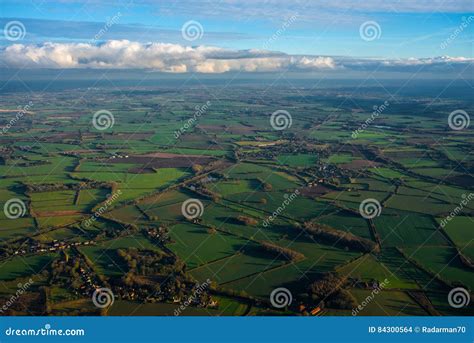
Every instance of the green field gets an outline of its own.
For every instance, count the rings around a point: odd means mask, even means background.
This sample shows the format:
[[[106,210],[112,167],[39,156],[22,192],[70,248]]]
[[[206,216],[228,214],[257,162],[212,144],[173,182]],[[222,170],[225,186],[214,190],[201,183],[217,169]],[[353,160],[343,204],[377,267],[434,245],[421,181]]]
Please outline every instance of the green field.
[[[0,299],[6,302],[16,291],[16,285],[34,277],[36,284],[27,296],[9,311],[8,315],[28,315],[27,308],[53,315],[171,315],[206,282],[206,289],[188,305],[181,315],[216,316],[306,315],[304,308],[324,307],[319,315],[352,315],[352,307],[365,301],[375,286],[387,280],[384,290],[368,303],[358,315],[396,316],[409,315],[472,315],[471,308],[452,309],[447,299],[453,286],[473,291],[474,224],[472,132],[468,130],[451,131],[445,120],[455,107],[474,114],[474,102],[462,98],[457,87],[435,95],[431,89],[404,89],[388,84],[383,88],[367,84],[356,85],[338,78],[331,87],[315,84],[310,72],[305,80],[292,80],[292,72],[265,88],[251,78],[223,84],[221,79],[169,80],[159,73],[149,73],[150,80],[125,87],[126,80],[113,79],[117,87],[101,83],[85,86],[82,80],[65,79],[47,92],[20,91],[5,85],[11,91],[0,95],[0,207],[0,279],[3,283]],[[110,308],[98,309],[91,300],[96,288],[110,288],[116,300]],[[26,96],[34,96],[34,109],[6,131],[15,110]],[[284,287],[292,294],[293,302],[284,308],[275,308],[269,299],[273,289]],[[293,125],[283,130],[274,129],[269,120],[276,109],[289,110]],[[101,131],[91,124],[94,113],[106,109],[114,115],[114,126]],[[313,286],[329,278],[338,280],[322,303]],[[389,108],[367,124],[374,107],[383,103],[388,93],[393,95]],[[366,215],[359,208],[366,199],[381,205],[374,218]],[[212,103],[195,119],[195,110],[208,102]],[[239,55],[239,64],[248,58]]]

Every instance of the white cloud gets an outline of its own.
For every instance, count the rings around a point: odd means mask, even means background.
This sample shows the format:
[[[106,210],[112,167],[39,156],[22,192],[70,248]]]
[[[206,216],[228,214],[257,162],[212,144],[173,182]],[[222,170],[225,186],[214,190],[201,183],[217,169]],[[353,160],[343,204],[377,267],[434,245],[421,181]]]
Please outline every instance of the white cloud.
[[[332,69],[336,68],[336,64],[333,58],[329,57],[306,57],[304,56],[300,58],[292,58],[292,62],[297,68],[302,69],[312,69],[327,68]]]
[[[190,72],[207,73],[222,73],[232,71],[259,72],[271,72],[288,70],[295,71],[308,71],[376,68],[386,70],[396,70],[418,66],[427,66],[446,67],[456,65],[471,65],[474,59],[462,57],[451,57],[447,56],[430,58],[389,59],[365,59],[345,57],[311,56],[288,55],[283,53],[260,50],[233,50],[210,46],[203,46],[191,47],[177,44],[159,43],[149,43],[145,44],[126,40],[112,40],[103,44],[97,45],[86,43],[53,43],[49,42],[38,45],[31,45],[15,44],[0,50],[0,59],[3,64],[9,67],[48,68],[87,68],[110,69],[114,68],[123,69],[148,69],[161,72],[180,73]]]
[[[127,68],[152,69],[157,71],[178,73],[189,72],[212,73],[221,73],[229,71],[245,71],[249,72],[270,71],[276,71],[288,68],[321,69],[333,69],[337,67],[331,57],[297,57],[260,50],[249,50],[237,51],[208,46],[190,47],[176,44],[158,43],[143,44],[126,40],[112,40],[100,45],[96,45],[85,43],[46,43],[39,45],[30,45],[14,44],[4,49],[0,54],[0,58],[6,65],[14,67],[65,68]]]

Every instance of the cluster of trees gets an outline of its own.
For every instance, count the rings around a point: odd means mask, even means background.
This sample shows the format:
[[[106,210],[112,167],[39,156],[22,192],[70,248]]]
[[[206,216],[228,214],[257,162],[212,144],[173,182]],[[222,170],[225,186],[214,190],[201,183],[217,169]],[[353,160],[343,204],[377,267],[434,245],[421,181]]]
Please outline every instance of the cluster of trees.
[[[374,252],[376,253],[380,251],[379,246],[374,242],[370,240],[354,235],[349,232],[341,231],[325,225],[314,223],[308,222],[304,224],[304,230],[308,233],[315,236],[327,241],[348,247],[353,249],[358,250],[365,252]]]
[[[31,238],[27,237],[29,238],[24,239],[20,239],[13,241],[8,242],[7,244],[3,244],[0,248],[0,257],[3,258],[10,256],[15,254],[15,252],[24,250],[26,252],[29,247],[30,247],[37,242]]]
[[[91,189],[108,188],[112,188],[112,185],[110,183],[97,181],[90,181],[86,182],[83,182],[66,184],[62,183],[55,183],[33,184],[25,184],[26,190],[29,192],[44,192],[53,191],[70,190]]]
[[[338,291],[333,294],[327,299],[326,303],[328,307],[342,309],[352,309],[358,306],[358,303],[354,296],[348,291],[344,289],[339,289]]]
[[[321,279],[311,284],[309,288],[309,292],[311,296],[312,301],[317,304],[323,302],[325,306],[342,309],[352,309],[358,305],[356,300],[350,292],[342,288],[346,281],[345,279],[340,277],[333,273],[324,274]]]
[[[99,280],[95,280],[96,278],[95,274],[92,272],[87,263],[80,255],[75,255],[71,256],[65,252],[61,252],[61,258],[53,261],[52,264],[51,263],[49,285],[55,284],[64,285],[68,287],[71,287],[77,291],[84,290],[84,292],[88,292],[86,282],[88,282],[89,286],[93,288],[93,286],[96,282],[99,283]]]
[[[187,188],[197,194],[198,194],[203,197],[210,199],[218,204],[221,200],[221,195],[206,188],[204,185],[200,184],[194,184],[191,186],[195,187],[193,189]]]
[[[133,274],[145,276],[149,275],[162,274],[164,275],[176,272],[181,273],[184,269],[184,263],[173,256],[167,255],[163,253],[147,250],[139,250],[135,248],[130,248],[128,249],[119,249],[117,253],[119,257],[125,260],[129,269]]]
[[[287,259],[291,261],[298,261],[304,259],[305,257],[303,254],[293,250],[279,246],[269,242],[263,241],[259,242],[263,248],[267,251],[271,252],[275,252],[281,255]]]
[[[202,172],[203,170],[203,166],[198,164],[193,164],[192,167],[192,171],[196,174],[198,174]]]
[[[344,280],[336,275],[332,273],[324,274],[321,279],[311,284],[309,288],[312,300],[317,301],[321,301],[328,296],[333,292],[338,290],[344,282]]]
[[[162,284],[159,282],[152,282],[139,276],[130,271],[123,275],[120,279],[112,281],[114,285],[114,291],[120,298],[125,299],[133,300],[138,299],[145,300],[145,299],[151,302],[162,301],[165,297],[162,291]]]
[[[113,280],[116,292],[121,298],[126,299],[134,300],[138,299],[149,302],[174,301],[182,301],[192,295],[194,282],[185,275],[185,263],[176,257],[162,253],[146,250],[139,250],[135,248],[119,249],[117,254],[128,264],[129,270],[120,280]],[[206,304],[211,299],[205,292],[196,298],[194,303],[199,304]]]
[[[236,219],[240,224],[248,226],[255,226],[258,224],[258,220],[257,220],[254,218],[242,215],[239,215]]]
[[[208,233],[211,234],[216,234],[217,232],[217,231],[216,227],[211,225],[207,230]]]
[[[106,238],[115,238],[123,236],[127,236],[139,232],[139,229],[137,225],[133,224],[125,224],[121,226],[123,227],[123,229],[118,227],[115,225],[107,225],[103,231],[102,231],[95,236],[95,240],[100,240]],[[104,217],[101,218],[104,219]]]
[[[151,240],[160,244],[172,243],[171,237],[169,232],[169,228],[163,225],[162,225],[158,227],[146,227],[142,229],[143,234],[149,238]]]
[[[259,181],[260,186],[264,191],[268,192],[272,191],[273,187],[270,183],[266,182],[264,182],[261,178],[257,178],[258,183]]]
[[[29,167],[42,165],[51,164],[49,161],[45,160],[38,160],[36,161],[31,161],[20,163],[16,163],[14,164],[18,167]]]
[[[242,158],[247,158],[272,159],[276,158],[278,155],[283,154],[289,153],[293,154],[306,153],[314,153],[314,150],[309,147],[304,140],[299,139],[301,138],[286,134],[284,138],[289,140],[283,144],[274,145],[268,146],[261,146],[259,150],[241,151]],[[308,123],[309,127],[311,127],[311,123]]]

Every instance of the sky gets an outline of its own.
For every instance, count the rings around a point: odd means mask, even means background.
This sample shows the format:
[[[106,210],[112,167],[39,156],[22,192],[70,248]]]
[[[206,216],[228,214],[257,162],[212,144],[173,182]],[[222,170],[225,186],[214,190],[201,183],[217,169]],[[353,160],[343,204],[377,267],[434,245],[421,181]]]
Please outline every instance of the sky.
[[[0,7],[0,27],[4,28],[0,41],[0,62],[7,67],[80,68],[145,68],[168,72],[188,72],[219,73],[236,70],[254,71],[275,71],[283,68],[301,71],[377,68],[390,70],[413,69],[421,65],[431,68],[433,72],[472,70],[474,33],[474,0],[395,0],[391,1],[369,0],[308,0],[304,1],[260,0],[167,1],[153,0],[88,1],[64,0],[2,0]]]

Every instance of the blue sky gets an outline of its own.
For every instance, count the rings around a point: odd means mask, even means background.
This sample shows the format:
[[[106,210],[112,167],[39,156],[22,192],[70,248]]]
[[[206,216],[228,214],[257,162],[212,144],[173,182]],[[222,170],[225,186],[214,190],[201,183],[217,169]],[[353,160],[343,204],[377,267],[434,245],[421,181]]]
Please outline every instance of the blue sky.
[[[383,1],[379,0],[315,0],[311,1],[253,0],[173,0],[121,0],[117,1],[101,0],[80,1],[76,0],[3,0],[0,9],[0,26],[5,27],[11,22],[19,21],[24,28],[21,40],[6,39],[5,32],[0,41],[4,54],[0,57],[7,64],[16,62],[13,54],[29,56],[21,61],[25,66],[30,64],[67,67],[71,64],[67,60],[73,59],[76,66],[84,62],[89,67],[113,66],[134,67],[126,58],[131,52],[141,50],[148,58],[150,63],[143,65],[165,71],[197,70],[226,71],[235,69],[256,70],[268,70],[261,63],[265,57],[268,66],[276,60],[255,51],[265,50],[286,54],[285,60],[278,57],[278,66],[268,68],[289,67],[303,69],[325,68],[340,69],[346,67],[359,68],[361,59],[366,59],[372,67],[372,59],[378,59],[378,66],[385,66],[384,60],[390,60],[391,68],[398,68],[402,64],[412,68],[421,60],[424,64],[445,63],[472,63],[474,34],[474,2],[470,0],[402,0]],[[141,45],[108,44],[109,50],[122,55],[112,62],[104,48],[99,51],[84,48],[77,43],[86,42],[97,46],[124,39]],[[208,46],[225,49],[219,56],[210,48],[206,50],[179,51],[169,63],[170,56],[178,47],[158,45],[149,48],[148,42],[159,44],[167,43],[182,47]],[[183,36],[182,27],[189,21],[198,22],[200,34],[197,40],[190,40]],[[228,65],[203,65],[212,59],[228,58],[228,50],[233,54]],[[368,22],[375,39],[365,39],[366,31],[361,31]],[[77,45],[73,46],[58,45],[34,48],[48,43]],[[7,48],[20,43],[24,48]],[[235,59],[249,59],[245,65]],[[449,59],[432,59],[441,56],[454,57]],[[57,56],[61,51],[66,51],[63,56]],[[334,60],[320,59],[326,56]],[[304,56],[313,56],[309,60]]]
[[[18,18],[24,22],[27,33],[24,41],[31,42],[88,40],[99,25],[95,26],[89,22],[103,23],[118,13],[122,15],[115,28],[111,29],[102,39],[127,39],[145,42],[157,40],[171,43],[216,45],[222,47],[236,49],[261,48],[276,31],[281,28],[287,18],[296,15],[296,19],[278,38],[265,45],[268,49],[281,51],[290,54],[305,54],[384,57],[428,57],[444,55],[473,57],[473,24],[469,25],[445,50],[439,46],[469,15],[473,15],[474,6],[472,1],[456,1],[452,2],[420,1],[417,7],[406,5],[413,1],[385,1],[391,5],[380,5],[380,1],[362,1],[367,4],[361,8],[360,1],[269,1],[216,1],[210,2],[174,1],[43,1],[3,0],[0,15],[4,18]],[[180,35],[181,25],[192,18],[203,25],[204,35],[199,42],[186,42]],[[359,38],[359,26],[368,20],[377,22],[381,29],[380,39],[368,42]],[[2,40],[3,45],[9,43]]]

